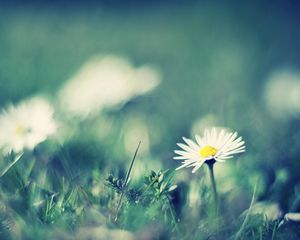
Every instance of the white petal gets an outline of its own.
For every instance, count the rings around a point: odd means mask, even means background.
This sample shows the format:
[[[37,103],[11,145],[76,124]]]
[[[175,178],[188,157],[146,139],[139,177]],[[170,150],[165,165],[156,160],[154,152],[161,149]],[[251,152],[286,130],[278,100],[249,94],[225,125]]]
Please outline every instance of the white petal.
[[[175,160],[181,160],[188,159],[186,157],[182,156],[176,156],[172,158]]]
[[[227,161],[223,158],[216,158],[214,159],[218,162],[224,162]]]
[[[193,168],[192,173],[194,173],[203,165],[204,161],[200,162],[196,165],[197,166]]]
[[[197,145],[197,144],[191,140],[184,137],[183,136],[183,140],[193,149],[196,150],[200,147],[198,146]]]
[[[202,138],[198,135],[195,135],[195,138],[199,146],[199,147],[203,146],[203,142]]]
[[[186,145],[181,143],[177,143],[178,146],[184,150],[188,152],[191,152],[196,151],[190,147]]]
[[[186,167],[192,163],[189,162],[187,163],[185,163],[180,166],[175,169],[177,170],[181,169],[185,167]]]

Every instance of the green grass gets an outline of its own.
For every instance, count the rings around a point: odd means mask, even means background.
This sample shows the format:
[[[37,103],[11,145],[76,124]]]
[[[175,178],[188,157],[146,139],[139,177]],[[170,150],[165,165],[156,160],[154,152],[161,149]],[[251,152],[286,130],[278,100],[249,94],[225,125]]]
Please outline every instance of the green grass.
[[[104,169],[95,168],[87,175],[75,174],[68,165],[73,161],[58,152],[54,160],[42,161],[42,157],[47,159],[44,151],[42,156],[38,154],[25,154],[1,179],[1,206],[0,239],[35,239],[56,237],[60,239],[79,238],[79,234],[93,234],[84,229],[90,227],[100,228],[104,226],[110,229],[122,229],[131,232],[137,236],[149,233],[152,239],[208,239],[282,239],[288,236],[292,239],[297,239],[299,229],[297,225],[279,219],[270,221],[261,214],[251,215],[251,206],[247,215],[233,215],[231,211],[232,204],[226,204],[224,200],[228,196],[220,194],[220,214],[216,216],[213,209],[212,188],[204,181],[199,182],[201,190],[199,194],[201,203],[199,209],[192,209],[185,200],[187,196],[189,187],[181,184],[174,186],[174,171],[144,172],[145,177],[125,187],[125,175],[121,178],[111,175]],[[257,195],[253,192],[252,205],[256,201]],[[119,211],[117,207],[121,197],[124,193]],[[92,239],[98,239],[96,234]],[[154,226],[157,231],[151,230]],[[138,157],[135,161],[141,161]]]

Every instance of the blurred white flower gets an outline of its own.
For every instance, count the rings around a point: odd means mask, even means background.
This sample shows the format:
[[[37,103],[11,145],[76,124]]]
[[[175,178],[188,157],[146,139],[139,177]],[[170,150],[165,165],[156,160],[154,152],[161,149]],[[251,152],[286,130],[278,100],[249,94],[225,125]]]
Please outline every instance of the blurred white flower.
[[[97,117],[97,118],[94,125],[91,127],[93,127],[93,131],[99,140],[105,140],[111,133],[115,127],[115,119],[104,114],[101,116]]]
[[[76,235],[76,239],[88,239],[101,240],[114,239],[131,240],[135,239],[133,234],[128,231],[120,229],[109,229],[104,226],[100,226],[98,227],[84,227],[80,228]]]
[[[253,206],[250,214],[253,215],[258,214],[262,214],[266,220],[273,221],[278,219],[282,217],[282,212],[278,204],[277,203],[269,202],[258,202],[253,205]],[[243,213],[245,214],[248,210]]]
[[[144,157],[141,162],[141,159],[137,159],[137,160],[134,165],[131,176],[133,181],[136,179],[138,180],[146,175],[144,174],[152,170],[157,171],[161,169],[163,167],[160,159],[152,158],[146,158]]]
[[[16,152],[20,152],[24,149],[32,149],[38,144],[44,141],[51,134],[55,133],[57,126],[53,118],[53,108],[45,99],[41,98],[35,98],[22,102],[16,106],[11,105],[5,110],[1,113],[0,118],[0,148],[3,148],[4,153],[8,153],[12,151]]]
[[[135,96],[144,94],[152,90],[160,83],[161,77],[158,71],[152,67],[147,65],[144,65],[138,68],[134,68],[127,60],[127,59],[111,55],[103,57],[97,56],[88,61],[73,78],[68,81],[59,93],[59,98],[63,109],[75,115],[83,117],[89,114],[99,112],[104,109],[118,106],[125,103]]]
[[[219,124],[219,122],[217,116],[213,114],[208,114],[196,120],[193,124],[191,129],[191,133],[192,135],[196,135],[197,133],[202,132],[206,129],[209,128],[220,125]]]
[[[138,157],[143,157],[143,161],[137,160],[135,163],[132,174],[134,180],[144,176],[145,172],[156,169],[159,170],[162,166],[160,160],[149,157],[150,146],[150,142],[151,142],[149,129],[146,122],[144,118],[137,116],[135,116],[128,119],[127,120],[125,125],[123,129],[124,135],[124,146],[125,152],[127,156],[127,159],[130,159],[139,142],[142,141],[138,153]]]
[[[288,221],[293,221],[300,222],[300,213],[296,212],[292,213],[293,212],[289,213],[288,213],[284,215],[284,219]]]
[[[196,209],[199,209],[201,199],[200,199],[201,197],[199,189],[199,182],[197,181],[191,181],[189,185],[188,198],[188,203],[189,207]],[[197,213],[197,211],[192,211],[193,213]]]
[[[149,152],[150,147],[149,130],[145,122],[141,119],[137,118],[133,118],[128,120],[126,125],[124,129],[124,145],[127,156],[131,156],[133,151],[136,147],[139,142],[140,141],[141,141],[141,145],[139,149],[139,155],[147,155]]]
[[[300,114],[300,73],[299,73],[285,69],[279,70],[273,72],[270,76],[266,84],[264,94],[266,105],[269,111],[273,117],[280,118],[286,118],[296,114]]]
[[[183,138],[186,144],[178,143],[177,145],[183,150],[175,150],[175,153],[179,155],[173,158],[176,160],[183,160],[182,165],[175,170],[177,170],[186,167],[194,167],[192,173],[196,172],[206,161],[214,161],[223,162],[228,159],[232,158],[234,154],[240,153],[245,151],[245,147],[244,142],[241,137],[236,138],[238,136],[237,132],[226,132],[223,128],[222,130],[218,130],[214,128],[204,131],[204,136],[202,137],[195,135],[196,143],[189,139]]]
[[[233,191],[236,190],[238,184],[236,179],[235,168],[233,165],[233,162],[231,162],[225,165],[218,165],[216,164],[214,168],[215,174],[217,176],[218,176],[218,185],[219,187],[217,191],[225,194]]]

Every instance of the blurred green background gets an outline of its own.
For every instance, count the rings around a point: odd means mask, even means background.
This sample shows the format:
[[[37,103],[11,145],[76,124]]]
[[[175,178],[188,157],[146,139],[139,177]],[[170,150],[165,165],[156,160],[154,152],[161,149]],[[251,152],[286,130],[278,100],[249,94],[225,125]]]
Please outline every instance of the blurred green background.
[[[130,157],[124,154],[124,147],[119,145],[126,126],[134,128],[135,118],[143,122],[149,131],[149,154],[144,158],[154,158],[165,168],[175,168],[176,164],[172,159],[176,143],[180,141],[182,136],[192,137],[192,126],[197,129],[195,122],[208,118],[208,125],[212,124],[228,127],[239,132],[246,142],[247,152],[233,163],[237,180],[251,185],[255,176],[260,176],[263,182],[259,197],[262,200],[275,200],[286,212],[297,197],[300,177],[299,173],[300,165],[299,120],[300,98],[298,93],[299,109],[295,108],[289,112],[289,91],[275,92],[270,98],[266,97],[274,76],[279,72],[298,74],[300,63],[300,7],[298,1],[118,1],[80,2],[32,2],[25,3],[1,3],[0,8],[0,103],[2,108],[11,102],[16,103],[35,94],[46,94],[54,99],[57,93],[68,79],[91,57],[98,54],[113,54],[128,57],[136,67],[149,62],[159,69],[162,75],[161,84],[152,92],[132,100],[119,110],[108,113],[108,121],[112,121],[120,127],[102,140],[92,137],[95,128],[90,128],[90,121],[83,126],[76,143],[70,146],[79,166],[86,166],[86,159],[95,159],[90,161],[91,166],[99,159],[121,159],[126,167]],[[282,106],[274,112],[272,108],[272,101],[282,102]],[[288,85],[286,89],[293,90],[293,86]],[[250,196],[253,189],[249,189]],[[300,210],[299,206],[293,210]],[[83,130],[86,135],[82,137]]]

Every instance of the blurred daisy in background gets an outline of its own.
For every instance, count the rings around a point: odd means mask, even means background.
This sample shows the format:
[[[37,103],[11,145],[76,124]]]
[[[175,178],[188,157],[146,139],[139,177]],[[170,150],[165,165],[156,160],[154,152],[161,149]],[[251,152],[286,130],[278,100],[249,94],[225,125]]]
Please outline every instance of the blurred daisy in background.
[[[86,227],[83,227],[79,229],[78,233],[76,233],[76,239],[92,239],[99,240],[114,239],[133,240],[135,239],[134,235],[130,232],[125,230],[119,229],[111,229],[107,228],[104,226],[90,226]]]
[[[207,114],[194,121],[191,128],[191,135],[197,135],[197,133],[202,132],[204,132],[205,129],[211,128],[215,126],[219,126],[220,124],[220,122],[218,118],[215,114]],[[214,127],[217,128],[219,127]]]
[[[291,221],[300,222],[300,213],[298,212],[289,212],[291,213],[287,213],[284,215],[284,219],[287,221]]]
[[[175,170],[177,170],[186,167],[193,167],[192,173],[196,172],[206,161],[212,161],[223,162],[228,159],[232,158],[234,154],[240,153],[245,151],[245,144],[241,137],[236,137],[238,136],[237,132],[228,132],[223,129],[219,129],[213,128],[205,131],[203,137],[196,135],[196,142],[186,138],[183,138],[186,144],[180,143],[176,144],[183,150],[175,150],[175,153],[179,155],[174,157],[175,160],[183,160],[182,165]]]
[[[283,214],[281,209],[280,208],[278,203],[274,202],[270,202],[262,201],[263,202],[258,202],[254,204],[251,210],[250,214],[252,215],[261,214],[264,216],[265,220],[269,220],[274,221],[281,218]],[[248,211],[250,210],[246,210],[244,214]]]
[[[298,72],[286,69],[280,69],[282,70],[277,70],[271,73],[269,78],[266,84],[264,94],[265,102],[268,110],[272,116],[279,119],[283,119],[288,118],[294,115],[294,116],[299,115],[300,111],[300,73]]]
[[[127,156],[128,157],[132,156],[133,149],[135,149],[139,141],[141,141],[141,145],[139,149],[139,156],[145,156],[149,155],[150,147],[150,141],[149,130],[147,126],[146,121],[142,118],[135,116],[126,120],[126,123],[123,130],[124,132],[124,144],[125,152]]]
[[[85,117],[90,114],[100,112],[106,108],[110,108],[119,106],[127,102],[134,97],[144,94],[154,89],[161,82],[161,75],[156,69],[148,65],[144,65],[137,68],[133,67],[127,59],[113,55],[103,56],[104,57],[98,56],[94,57],[85,63],[74,77],[69,80],[62,89],[59,94],[61,106],[64,110],[76,116]]]
[[[199,182],[194,180],[192,180],[189,185],[188,198],[188,203],[189,207],[194,209],[196,211],[191,211],[191,215],[192,213],[194,215],[198,213],[197,210],[199,208],[201,201],[201,196],[199,186]]]
[[[46,140],[48,136],[54,134],[57,129],[57,125],[53,118],[54,111],[51,105],[44,99],[40,97],[37,97],[32,99],[21,102],[18,106],[11,105],[5,110],[3,110],[0,116],[0,148],[2,148],[5,154],[12,152],[20,152],[26,149],[32,150],[36,145]]]
[[[139,179],[145,175],[145,172],[150,172],[152,169],[157,171],[163,168],[162,164],[161,159],[154,158],[152,155],[152,158],[150,152],[151,147],[150,146],[153,141],[150,137],[150,129],[145,118],[136,115],[126,119],[126,123],[124,124],[123,131],[123,136],[124,152],[126,156],[126,160],[132,158],[133,153],[137,146],[140,140],[141,144],[138,151],[138,158],[136,162],[135,160],[134,167],[132,173],[132,179]],[[140,158],[143,158],[142,162]]]

